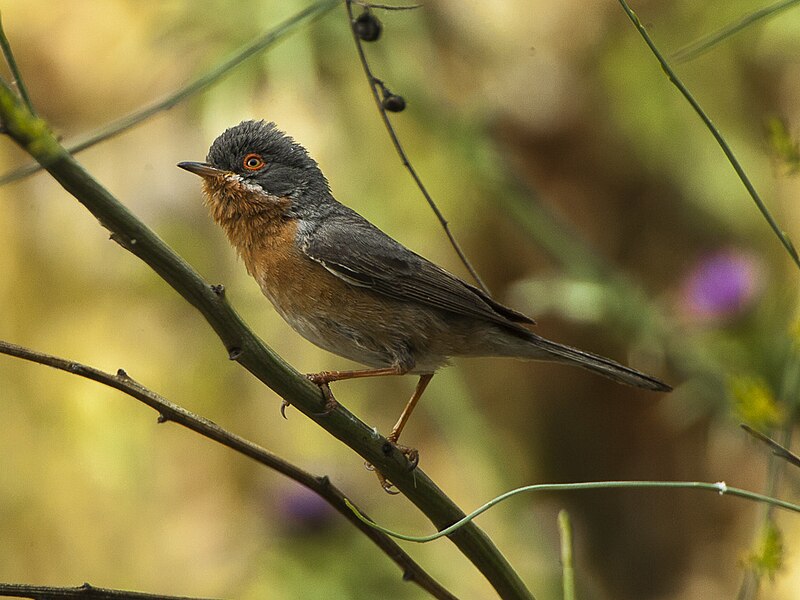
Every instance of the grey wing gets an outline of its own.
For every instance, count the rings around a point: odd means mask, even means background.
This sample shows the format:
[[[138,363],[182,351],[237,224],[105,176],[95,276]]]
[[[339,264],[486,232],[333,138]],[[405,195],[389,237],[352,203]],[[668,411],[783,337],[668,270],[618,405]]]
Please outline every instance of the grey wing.
[[[308,256],[342,279],[353,285],[367,288],[389,297],[416,302],[460,315],[479,318],[515,329],[520,327],[514,323],[535,323],[532,319],[491,299],[487,294],[463,281],[403,246],[356,213],[346,209],[347,213],[328,218],[311,230],[301,226],[298,232],[300,249]]]

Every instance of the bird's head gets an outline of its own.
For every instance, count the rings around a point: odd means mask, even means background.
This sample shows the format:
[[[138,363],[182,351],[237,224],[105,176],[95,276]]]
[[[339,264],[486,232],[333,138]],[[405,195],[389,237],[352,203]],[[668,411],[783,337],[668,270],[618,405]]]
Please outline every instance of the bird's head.
[[[244,215],[272,212],[277,208],[284,213],[291,213],[325,201],[330,195],[327,181],[316,163],[302,146],[279,130],[274,123],[262,121],[245,121],[221,134],[212,144],[205,162],[181,162],[177,166],[202,177],[209,204],[217,217],[240,217]]]

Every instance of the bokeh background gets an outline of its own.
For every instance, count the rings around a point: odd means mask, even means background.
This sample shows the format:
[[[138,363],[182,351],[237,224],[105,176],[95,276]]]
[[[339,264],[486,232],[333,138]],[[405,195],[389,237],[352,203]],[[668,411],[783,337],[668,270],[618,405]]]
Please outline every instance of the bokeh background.
[[[536,317],[543,335],[616,358],[668,380],[677,388],[667,397],[629,389],[565,367],[503,360],[458,360],[434,379],[403,438],[421,451],[423,468],[467,511],[512,487],[538,482],[633,479],[722,481],[757,491],[768,491],[769,452],[737,427],[742,420],[782,438],[796,424],[795,347],[798,273],[707,131],[669,82],[616,2],[430,0],[419,10],[380,14],[385,36],[366,48],[376,74],[409,105],[394,121],[406,149],[464,248],[498,299]],[[157,425],[153,411],[103,386],[7,357],[0,358],[0,581],[56,585],[96,585],[170,594],[240,598],[423,598],[365,538],[301,487],[173,424]],[[355,54],[343,5],[245,64],[216,86],[79,156],[85,167],[211,282],[224,284],[230,300],[262,338],[301,372],[351,367],[351,363],[313,347],[290,330],[269,306],[203,208],[198,180],[174,166],[181,160],[202,160],[216,134],[245,118],[273,119],[318,158],[336,196],[405,244],[463,277],[467,276],[427,205],[400,164],[382,127]],[[326,474],[383,524],[407,532],[429,533],[431,526],[401,496],[386,496],[358,457],[292,409],[281,419],[278,398],[230,360],[204,320],[143,264],[108,239],[108,233],[45,173],[0,188],[0,338],[112,371],[122,368],[144,385],[315,473]],[[516,497],[479,520],[539,599],[561,598],[557,512],[566,507],[573,518],[579,597],[596,599],[797,598],[800,587],[800,519],[739,500],[701,492],[616,490]],[[252,2],[92,0],[37,2],[4,0],[1,16],[37,109],[67,141],[169,94],[308,4],[298,0]],[[723,132],[783,228],[800,240],[796,143],[800,120],[800,8],[756,25],[677,70]],[[633,5],[663,51],[670,53],[763,5],[750,0],[698,1],[640,1]],[[413,377],[336,384],[337,398],[369,424],[388,432],[413,388]],[[490,586],[447,541],[406,546],[412,556],[453,592],[465,598],[494,598]],[[777,495],[798,499],[798,470],[780,464]],[[1,139],[2,172],[27,163],[24,154],[7,139]]]

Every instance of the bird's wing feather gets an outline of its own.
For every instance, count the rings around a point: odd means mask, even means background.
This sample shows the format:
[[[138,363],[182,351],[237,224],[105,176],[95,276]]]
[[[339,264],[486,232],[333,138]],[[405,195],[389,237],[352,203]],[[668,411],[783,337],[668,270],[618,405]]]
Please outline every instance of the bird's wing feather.
[[[371,289],[385,296],[407,301],[413,301],[463,316],[478,318],[515,328],[515,323],[535,323],[532,319],[497,302],[480,290],[466,283],[403,246],[354,212],[348,210],[345,216],[332,216],[307,232],[301,225],[299,239],[300,249],[309,257],[322,265],[330,272],[352,285]]]

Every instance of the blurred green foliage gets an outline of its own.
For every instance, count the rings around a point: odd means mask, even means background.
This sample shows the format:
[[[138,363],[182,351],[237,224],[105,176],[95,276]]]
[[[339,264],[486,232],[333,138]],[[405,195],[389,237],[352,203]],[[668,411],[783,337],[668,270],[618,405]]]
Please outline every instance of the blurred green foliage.
[[[792,136],[785,123],[781,118],[773,117],[767,120],[767,127],[770,143],[776,157],[783,162],[791,175],[796,175],[800,169],[800,146],[796,138]]]
[[[758,430],[768,430],[780,424],[783,418],[782,410],[772,393],[766,381],[760,378],[744,375],[738,375],[731,379],[730,385],[734,400],[734,408],[737,418],[741,421],[750,425]]]
[[[773,521],[770,520],[765,523],[761,533],[757,551],[748,556],[748,563],[762,574],[770,578],[775,577],[782,567],[785,553],[783,536],[780,530]]]

